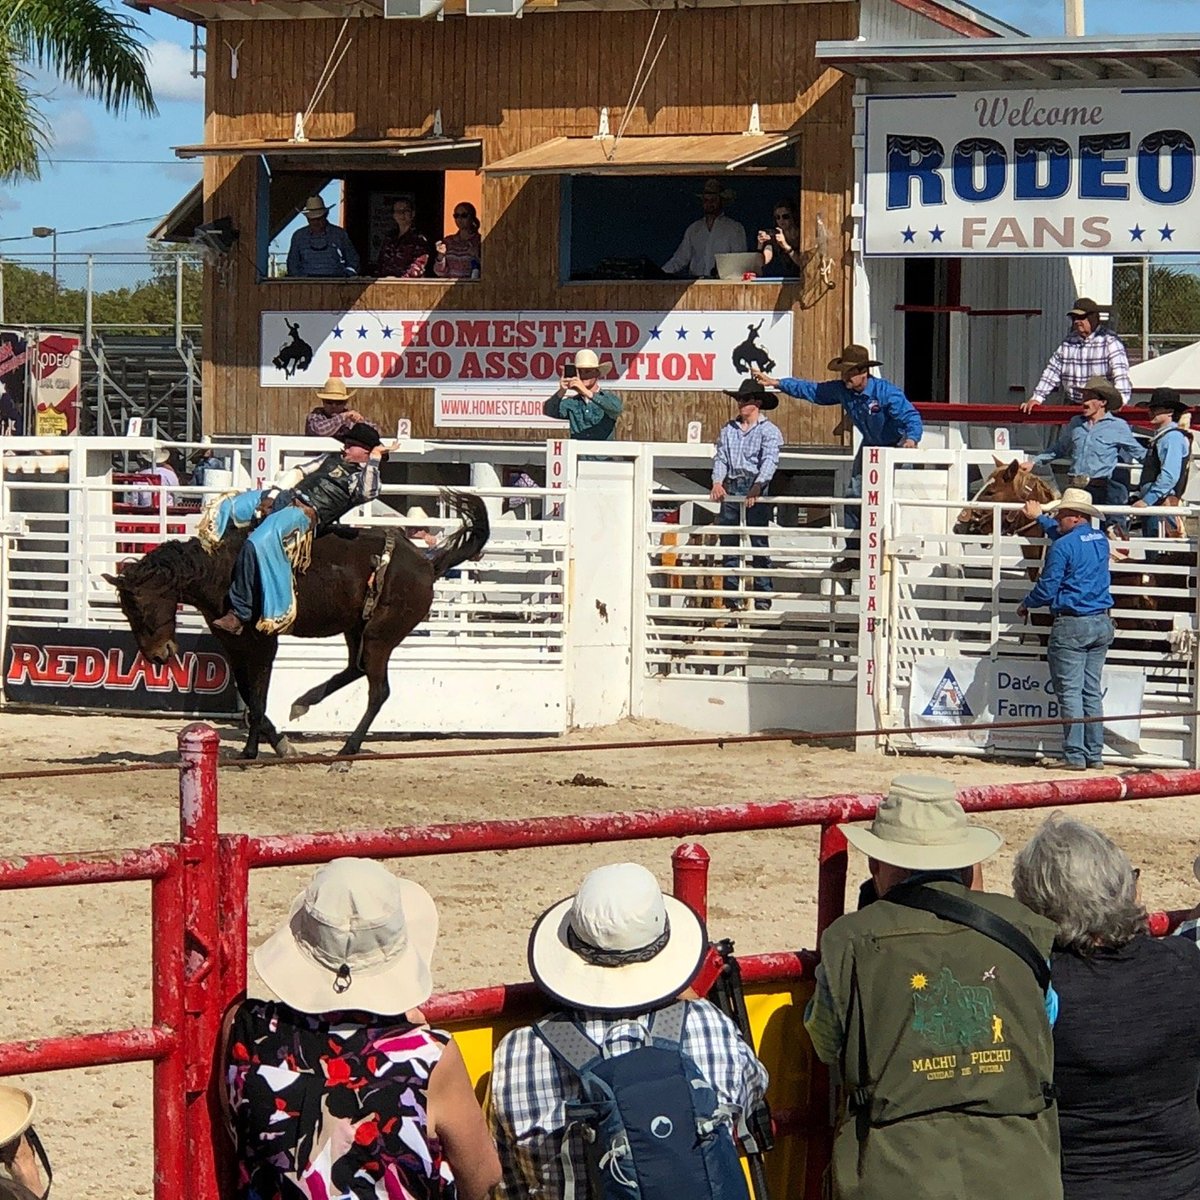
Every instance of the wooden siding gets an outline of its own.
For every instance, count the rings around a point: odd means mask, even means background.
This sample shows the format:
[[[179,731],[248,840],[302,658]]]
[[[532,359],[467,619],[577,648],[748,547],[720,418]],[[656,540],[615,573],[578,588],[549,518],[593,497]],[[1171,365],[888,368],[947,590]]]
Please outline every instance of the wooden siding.
[[[432,281],[256,282],[253,258],[258,160],[222,157],[205,160],[205,217],[231,216],[242,239],[224,267],[207,275],[204,386],[206,432],[298,432],[313,401],[308,389],[259,389],[259,314],[266,310],[465,310],[794,309],[795,334],[791,374],[826,378],[825,364],[849,339],[848,207],[853,168],[850,81],[814,62],[815,42],[854,37],[858,6],[836,3],[664,11],[658,23],[669,39],[626,132],[634,134],[731,133],[743,130],[757,101],[763,129],[800,131],[801,229],[809,242],[819,212],[833,236],[834,289],[827,291],[812,266],[802,283],[558,283],[559,181],[552,177],[483,180],[483,280],[457,284]],[[642,12],[560,13],[517,20],[496,18],[414,22],[362,18],[349,21],[354,45],[307,125],[310,138],[410,136],[428,131],[439,108],[447,135],[483,139],[485,162],[494,162],[556,136],[594,134],[600,106],[608,106],[615,129],[656,15]],[[242,42],[237,80],[214,64],[207,74],[206,142],[289,136],[294,113],[305,108],[341,24],[338,20],[219,22],[209,27],[210,44]],[[683,441],[689,420],[701,419],[710,439],[732,409],[720,393],[626,392],[619,437]],[[407,415],[417,436],[434,436],[431,388],[361,388],[355,404],[387,429]],[[826,445],[843,441],[837,412],[788,401],[775,414],[790,443]],[[458,435],[496,437],[497,431],[457,430]],[[680,213],[680,232],[699,213]],[[513,437],[544,436],[513,430]]]

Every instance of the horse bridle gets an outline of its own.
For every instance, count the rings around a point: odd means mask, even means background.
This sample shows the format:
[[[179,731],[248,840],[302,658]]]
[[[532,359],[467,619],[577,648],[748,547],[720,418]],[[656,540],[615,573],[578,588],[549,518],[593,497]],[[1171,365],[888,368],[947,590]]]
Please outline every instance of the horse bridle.
[[[1019,472],[1025,477],[1021,482],[1021,489],[1018,493],[1016,499],[1023,502],[1031,498],[1029,494],[1032,483],[1031,472]],[[970,497],[968,508],[979,499],[992,483],[994,476],[990,476],[982,482],[974,495]],[[1037,518],[1012,529],[1010,536],[1022,536],[1026,531],[1037,526]],[[974,533],[981,532],[973,527],[969,532]],[[1001,523],[1003,527],[1003,514],[1001,514]],[[1002,526],[1001,534],[1003,537],[1004,531]]]

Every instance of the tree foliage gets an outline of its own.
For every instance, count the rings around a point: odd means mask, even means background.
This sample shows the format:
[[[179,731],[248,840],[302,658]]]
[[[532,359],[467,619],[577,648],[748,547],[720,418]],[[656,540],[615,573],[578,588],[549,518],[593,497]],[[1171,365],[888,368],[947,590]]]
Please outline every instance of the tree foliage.
[[[1196,333],[1200,330],[1200,276],[1191,271],[1170,264],[1152,263],[1148,273],[1148,309],[1151,338]],[[1114,269],[1114,312],[1119,315],[1119,327],[1126,341],[1136,338],[1143,324],[1143,276],[1140,259],[1116,261]]]
[[[111,113],[122,114],[131,107],[148,116],[157,113],[146,69],[147,51],[138,39],[135,21],[109,8],[102,0],[0,0],[0,181],[39,178],[39,154],[51,146],[50,128],[33,90],[30,66],[46,69],[91,98],[99,100]]]

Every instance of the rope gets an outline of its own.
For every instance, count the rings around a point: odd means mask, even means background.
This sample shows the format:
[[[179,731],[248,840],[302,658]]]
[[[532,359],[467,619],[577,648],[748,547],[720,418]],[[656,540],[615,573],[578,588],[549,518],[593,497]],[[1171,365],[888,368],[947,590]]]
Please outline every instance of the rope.
[[[295,755],[284,758],[218,761],[218,767],[242,769],[361,762],[413,761],[453,758],[498,757],[675,748],[788,742],[799,745],[881,736],[931,734],[941,737],[966,732],[1043,728],[1079,724],[1105,723],[1200,718],[1200,709],[1073,718],[1053,717],[965,725],[876,727],[819,733],[801,730],[778,734],[759,734],[595,743],[440,750],[427,750],[347,755]],[[0,772],[0,782],[22,780],[181,770],[181,762],[175,761]]]
[[[657,50],[643,76],[642,72],[661,16],[661,10],[658,10],[644,48],[642,58],[632,84],[630,96],[612,145],[605,157],[610,161],[614,158],[617,145],[623,136],[637,104],[641,97],[667,41],[676,10],[671,13]]]
[[[334,75],[352,44],[353,38],[348,38],[339,55],[338,49],[349,23],[349,17],[346,17],[338,32],[323,69],[319,77],[309,104],[303,114],[301,125],[306,125],[309,117],[332,81]]]

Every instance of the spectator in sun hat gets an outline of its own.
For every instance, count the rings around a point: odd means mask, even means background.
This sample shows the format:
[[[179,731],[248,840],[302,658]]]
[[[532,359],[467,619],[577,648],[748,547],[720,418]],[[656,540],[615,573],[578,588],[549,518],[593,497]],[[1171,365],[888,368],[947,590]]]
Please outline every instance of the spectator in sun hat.
[[[306,436],[332,437],[338,438],[356,424],[365,424],[378,431],[378,424],[368,420],[355,408],[350,407],[350,401],[355,392],[347,387],[343,379],[330,377],[316,395],[319,403],[307,414],[304,431]]]
[[[292,277],[340,277],[358,274],[360,262],[358,253],[344,229],[328,221],[328,208],[319,195],[308,197],[300,214],[306,218],[306,225],[296,230],[292,237],[287,258],[287,276]]]
[[[130,503],[143,508],[159,508],[161,494],[161,503],[167,506],[174,506],[177,502],[176,494],[171,491],[160,492],[159,488],[179,487],[179,479],[173,466],[170,450],[161,446],[154,454],[154,462],[138,470],[135,474],[151,477],[158,486],[155,490],[138,490],[130,493]]]
[[[602,387],[599,380],[610,373],[610,363],[601,361],[592,349],[579,349],[574,354],[574,362],[564,365],[558,388],[544,404],[542,412],[553,420],[567,420],[571,438],[578,440],[614,440],[617,420],[624,406],[619,395]]]
[[[822,934],[815,992],[803,1017],[815,1051],[840,1077],[843,1099],[836,1130],[830,1181],[832,1200],[886,1200],[898,1196],[918,1196],[925,1200],[1060,1200],[1059,1137],[1053,1094],[1052,1026],[1058,1002],[1046,968],[1055,932],[1053,924],[1006,895],[970,890],[974,867],[1000,849],[1000,835],[970,823],[950,781],[931,776],[903,775],[895,778],[869,826],[842,826],[850,845],[866,855],[878,900],[833,922]]]
[[[49,1193],[52,1172],[44,1150],[31,1125],[38,1105],[33,1094],[22,1088],[7,1084],[0,1084],[0,1200],[38,1200]],[[44,1182],[42,1176],[43,1166],[47,1174]]]
[[[292,904],[287,918],[254,953],[255,970],[277,999],[245,999],[227,1015],[221,1053],[225,1082],[223,1097],[236,1150],[240,1194],[264,1198],[341,1197],[482,1200],[499,1178],[499,1166],[459,1048],[448,1033],[428,1027],[419,1009],[432,992],[430,961],[437,936],[438,913],[428,891],[371,860],[343,857],[320,867]]]
[[[723,207],[735,200],[735,193],[714,177],[705,181],[697,197],[701,201],[703,216],[688,226],[676,251],[663,266],[664,274],[708,278],[714,274],[716,266],[715,255],[726,253],[744,253],[748,245],[744,227],[723,212]]]
[[[577,893],[554,904],[533,925],[527,956],[533,978],[556,1005],[548,1021],[567,1022],[611,1058],[643,1047],[662,1013],[677,1012],[676,1003],[699,969],[708,948],[704,924],[685,904],[663,893],[651,872],[636,864],[619,863],[600,867],[586,876]],[[578,1075],[563,1063],[539,1030],[541,1024],[509,1032],[495,1051],[492,1081],[491,1121],[503,1171],[499,1200],[568,1200],[597,1200],[583,1185],[589,1170],[581,1127],[569,1132],[566,1106],[583,1098]],[[730,1020],[706,1000],[687,999],[678,1047],[716,1094],[717,1102],[744,1113],[765,1094],[768,1074]]]
[[[827,369],[838,375],[838,379],[819,382],[788,377],[777,379],[756,368],[751,367],[751,375],[760,386],[780,389],[784,394],[821,406],[841,406],[861,436],[861,444],[852,463],[846,497],[857,499],[862,496],[862,453],[864,447],[889,447],[916,448],[924,434],[920,415],[899,386],[883,378],[871,374],[872,369],[881,365],[862,344],[850,344],[827,363]],[[831,565],[834,571],[854,570],[861,543],[856,533],[847,538],[844,557]],[[849,529],[857,531],[861,523],[859,507],[845,508],[844,521]]]
[[[1181,499],[1187,486],[1192,445],[1192,435],[1181,419],[1191,411],[1175,388],[1159,387],[1153,391],[1146,406],[1151,416],[1153,431],[1142,469],[1137,498],[1133,503],[1133,507],[1154,507],[1162,504],[1170,497]],[[1159,537],[1161,528],[1160,519],[1154,515],[1143,518],[1143,532],[1148,537]]]
[[[1020,407],[1023,412],[1030,412],[1045,401],[1055,388],[1061,388],[1066,403],[1075,404],[1081,402],[1083,390],[1092,377],[1100,376],[1113,385],[1119,397],[1118,408],[1128,402],[1132,392],[1127,352],[1122,341],[1101,319],[1100,306],[1091,298],[1079,297],[1067,314],[1071,327],[1067,336],[1052,355],[1033,393]]]

